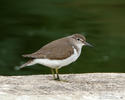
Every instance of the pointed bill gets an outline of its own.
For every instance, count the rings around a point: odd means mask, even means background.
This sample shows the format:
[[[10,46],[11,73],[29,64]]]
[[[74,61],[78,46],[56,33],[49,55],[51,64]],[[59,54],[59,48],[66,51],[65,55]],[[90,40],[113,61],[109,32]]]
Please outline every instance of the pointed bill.
[[[86,42],[83,43],[87,46],[94,47],[94,46]]]

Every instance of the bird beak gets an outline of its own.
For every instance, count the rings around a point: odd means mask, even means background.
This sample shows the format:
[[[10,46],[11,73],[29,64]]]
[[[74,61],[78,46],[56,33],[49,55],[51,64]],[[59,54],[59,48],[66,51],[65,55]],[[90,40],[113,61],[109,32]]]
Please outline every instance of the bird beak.
[[[86,42],[83,43],[87,46],[94,47],[94,46]]]

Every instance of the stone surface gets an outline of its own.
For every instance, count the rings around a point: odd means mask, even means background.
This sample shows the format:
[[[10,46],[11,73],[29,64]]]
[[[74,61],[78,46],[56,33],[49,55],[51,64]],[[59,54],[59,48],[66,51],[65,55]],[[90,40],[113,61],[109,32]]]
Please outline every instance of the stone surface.
[[[84,74],[68,74],[60,75],[61,79],[61,81],[56,81],[52,79],[52,75],[40,75],[20,76],[0,76],[0,100],[125,100],[125,74],[123,73],[86,73]]]

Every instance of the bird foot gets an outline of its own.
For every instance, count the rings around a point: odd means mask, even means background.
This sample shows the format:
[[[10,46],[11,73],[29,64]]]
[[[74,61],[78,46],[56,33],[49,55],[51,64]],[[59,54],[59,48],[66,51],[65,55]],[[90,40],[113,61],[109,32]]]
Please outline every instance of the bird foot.
[[[56,78],[53,80],[60,81],[60,79],[58,78]]]

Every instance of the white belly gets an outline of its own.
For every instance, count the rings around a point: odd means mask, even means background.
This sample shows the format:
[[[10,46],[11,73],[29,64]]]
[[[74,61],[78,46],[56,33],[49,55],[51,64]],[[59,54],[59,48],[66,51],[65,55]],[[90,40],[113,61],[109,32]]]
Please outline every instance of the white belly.
[[[60,68],[64,66],[68,65],[73,62],[76,61],[79,56],[81,52],[82,51],[78,52],[77,51],[74,47],[74,53],[69,57],[63,60],[57,60],[43,59],[36,59],[32,62],[33,63],[29,65],[37,64],[41,64],[48,67],[53,68],[58,68],[56,67]]]

